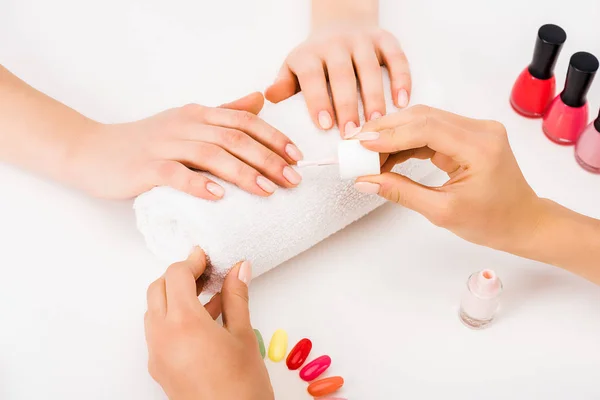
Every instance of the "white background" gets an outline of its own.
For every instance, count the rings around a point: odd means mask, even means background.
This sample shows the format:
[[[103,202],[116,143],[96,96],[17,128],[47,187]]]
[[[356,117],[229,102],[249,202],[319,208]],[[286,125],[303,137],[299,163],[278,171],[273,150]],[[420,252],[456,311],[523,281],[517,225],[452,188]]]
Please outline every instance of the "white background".
[[[388,205],[307,252],[252,282],[252,318],[267,340],[276,328],[287,328],[292,344],[305,335],[315,342],[314,357],[325,352],[335,360],[329,373],[343,375],[348,381],[342,393],[351,399],[418,398],[505,398],[600,399],[600,288],[558,269],[468,244],[405,209]],[[98,201],[7,166],[0,166],[0,399],[161,399],[165,397],[146,372],[146,353],[142,327],[146,286],[164,270],[145,248],[136,228],[130,202]],[[0,0],[0,62],[37,88],[102,122],[128,121],[189,102],[216,105],[268,85],[286,54],[308,34],[308,1],[102,0]],[[570,35],[556,71],[561,87],[569,56],[580,49],[600,54],[600,3],[596,0],[503,0],[406,0],[382,2],[382,25],[399,36],[411,60],[416,85],[436,85],[447,109],[474,117],[498,119],[507,125],[512,146],[527,178],[538,193],[591,216],[600,217],[600,178],[580,170],[573,158],[573,148],[553,145],[540,131],[540,121],[521,119],[510,110],[507,98],[513,81],[530,59],[537,28],[547,22],[559,23]],[[462,326],[456,317],[459,295],[470,272],[494,267],[505,283],[502,313],[493,328],[475,333]],[[281,365],[269,365],[279,400],[308,399],[300,380]],[[600,104],[600,82],[596,82],[589,97],[594,115]]]

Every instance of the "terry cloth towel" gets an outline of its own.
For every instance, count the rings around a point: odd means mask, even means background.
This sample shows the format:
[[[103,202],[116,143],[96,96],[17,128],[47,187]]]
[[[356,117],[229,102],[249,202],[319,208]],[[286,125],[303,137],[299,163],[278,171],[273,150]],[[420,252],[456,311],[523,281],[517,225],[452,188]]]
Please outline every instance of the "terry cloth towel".
[[[255,278],[311,247],[385,203],[378,196],[359,193],[353,187],[353,181],[340,181],[337,165],[324,167],[309,167],[298,169],[304,179],[296,189],[279,189],[267,199],[253,196],[222,180],[216,179],[227,191],[223,200],[213,202],[196,198],[168,187],[157,187],[138,197],[134,204],[138,227],[151,251],[167,264],[185,259],[193,246],[201,246],[210,259],[210,268],[207,272],[205,290],[209,293],[219,292],[225,275],[235,263],[248,258],[252,263]],[[276,105],[266,104],[260,116],[293,140],[301,150],[307,160],[326,158],[336,154],[339,132],[335,129],[325,133],[315,127],[307,111],[302,93]],[[416,180],[421,180],[433,170],[430,162],[410,161],[396,167],[395,171]],[[394,112],[395,108],[388,97],[387,112]],[[389,81],[384,81],[385,89],[389,87]]]

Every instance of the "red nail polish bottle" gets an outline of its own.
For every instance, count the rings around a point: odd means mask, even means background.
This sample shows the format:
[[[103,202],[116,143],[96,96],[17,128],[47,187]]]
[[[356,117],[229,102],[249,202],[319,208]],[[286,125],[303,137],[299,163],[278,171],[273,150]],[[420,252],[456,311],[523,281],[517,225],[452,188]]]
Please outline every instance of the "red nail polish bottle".
[[[562,47],[566,40],[567,36],[565,31],[557,25],[548,24],[543,26],[539,29],[534,51],[533,59],[531,63],[519,76],[513,87],[511,95],[511,104],[514,110],[521,115],[530,118],[538,118],[542,116],[547,107],[555,96],[556,84],[554,73],[554,68]]]
[[[598,59],[592,54],[585,52],[577,52],[571,58],[564,90],[552,102],[545,113],[542,127],[544,132],[549,139],[559,144],[569,145],[575,143],[588,124],[588,111],[587,94],[599,67]]]

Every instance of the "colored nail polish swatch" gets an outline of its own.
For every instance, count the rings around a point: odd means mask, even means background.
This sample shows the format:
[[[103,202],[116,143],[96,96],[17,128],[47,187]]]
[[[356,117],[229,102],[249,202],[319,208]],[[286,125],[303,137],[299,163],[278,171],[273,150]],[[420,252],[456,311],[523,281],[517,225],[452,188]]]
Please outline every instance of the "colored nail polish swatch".
[[[273,335],[270,342],[268,353],[269,358],[274,362],[279,362],[284,359],[287,351],[288,340],[288,336],[286,331],[279,329]]]
[[[543,26],[539,29],[534,51],[533,59],[530,64],[519,76],[513,87],[510,100],[513,108],[516,112],[526,117],[535,118],[542,116],[555,95],[556,87],[556,80],[554,74],[554,70],[558,57],[567,38],[566,32],[558,26],[550,24]]]
[[[305,338],[298,342],[290,352],[286,360],[286,364],[289,370],[296,370],[300,368],[304,363],[308,357],[312,349],[312,343],[309,339]]]
[[[254,332],[258,342],[260,354],[261,354],[262,359],[264,359],[266,354],[264,342],[263,338],[259,330],[255,329],[254,328]]]
[[[549,139],[557,143],[567,145],[576,143],[579,137],[588,124],[588,110],[587,95],[599,65],[598,59],[592,54],[585,52],[580,52],[573,55],[571,58],[566,80],[565,87],[562,93],[553,100],[545,114],[542,127],[544,132]]]
[[[343,385],[344,381],[342,377],[337,376],[333,377],[327,378],[311,383],[308,388],[308,393],[314,397],[320,397],[328,395],[333,393],[340,389]]]
[[[600,173],[600,113],[597,119],[586,128],[580,137],[577,143],[575,153],[576,159],[582,168],[590,172],[596,173]]]
[[[331,358],[326,355],[319,357],[307,364],[300,372],[300,378],[303,380],[308,382],[317,379],[321,375],[330,367],[331,363]]]

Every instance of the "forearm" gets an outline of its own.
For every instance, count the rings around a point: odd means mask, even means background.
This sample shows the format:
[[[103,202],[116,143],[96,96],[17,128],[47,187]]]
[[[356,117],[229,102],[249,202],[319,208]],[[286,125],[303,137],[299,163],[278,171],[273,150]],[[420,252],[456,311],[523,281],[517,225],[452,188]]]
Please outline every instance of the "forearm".
[[[0,65],[0,162],[6,162],[50,177],[53,179],[69,183],[69,161],[72,157],[72,153],[76,150],[77,140],[82,134],[95,128],[97,123],[85,117],[74,110],[36,90],[21,80]]]
[[[378,25],[379,9],[379,0],[312,0],[312,5],[311,24],[313,30],[322,28],[332,24],[341,23],[366,24]]]
[[[527,245],[514,251],[518,255],[560,267],[583,277],[595,283],[600,285],[600,221],[577,213],[549,200],[542,199],[540,203],[542,216],[534,233]]]

